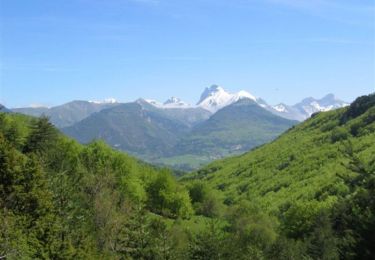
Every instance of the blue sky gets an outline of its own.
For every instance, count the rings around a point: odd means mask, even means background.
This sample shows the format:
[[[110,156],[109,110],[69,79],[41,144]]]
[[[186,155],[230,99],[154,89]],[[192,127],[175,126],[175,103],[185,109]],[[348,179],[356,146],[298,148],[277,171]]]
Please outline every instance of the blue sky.
[[[27,106],[31,104],[57,105],[72,100],[99,100],[110,97],[123,101],[132,101],[139,97],[152,98],[162,101],[173,95],[192,103],[196,102],[204,88],[215,83],[231,91],[246,90],[272,104],[283,102],[292,104],[307,96],[319,97],[332,92],[342,99],[350,101],[357,96],[373,92],[375,87],[375,3],[371,0],[177,0],[0,0],[1,19],[0,60],[1,64],[0,85],[0,102],[10,107]]]

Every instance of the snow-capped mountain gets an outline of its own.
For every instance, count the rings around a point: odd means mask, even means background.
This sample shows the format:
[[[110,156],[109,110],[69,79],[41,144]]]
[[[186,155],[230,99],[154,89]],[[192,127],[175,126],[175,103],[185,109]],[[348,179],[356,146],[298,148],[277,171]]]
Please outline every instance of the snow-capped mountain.
[[[178,108],[183,109],[188,108],[192,108],[192,106],[186,102],[185,102],[180,99],[176,97],[171,97],[163,103],[153,99],[141,99],[140,98],[141,102],[145,102],[157,108],[166,109]]]
[[[303,101],[293,106],[308,118],[309,117],[314,113],[324,111],[328,111],[339,108],[344,107],[349,105],[349,103],[343,101],[338,99],[332,94],[327,95],[321,99],[309,98],[304,99]]]
[[[349,105],[349,103],[343,101],[338,99],[332,94],[329,94],[321,99],[316,99],[311,97],[307,98],[296,104],[292,106],[289,106],[285,104],[281,103],[275,106],[268,106],[267,109],[275,114],[285,118],[290,119],[301,121],[305,120],[313,114],[317,112],[328,111],[335,109],[344,107]]]
[[[287,107],[288,106],[282,103],[279,104],[275,106],[273,106],[273,110],[274,109],[279,112],[283,112],[285,113],[289,112]]]
[[[190,108],[191,106],[191,105],[187,103],[176,97],[172,97],[163,103],[163,107],[166,108]]]
[[[310,117],[314,113],[322,111],[327,111],[347,106],[350,104],[338,99],[332,94],[327,95],[321,99],[307,98],[294,105],[287,105],[283,103],[274,106],[270,105],[264,100],[256,97],[248,92],[243,90],[235,93],[229,93],[224,88],[217,85],[213,85],[210,87],[205,88],[196,106],[192,106],[178,98],[172,97],[163,103],[150,99],[142,100],[155,107],[165,109],[177,108],[182,109],[198,107],[209,111],[213,114],[221,109],[237,102],[242,99],[248,99],[253,101],[263,108],[277,115],[288,119],[302,121]]]
[[[254,101],[258,100],[254,96],[249,93],[245,91],[240,91],[236,93],[231,93],[227,92],[221,87],[216,85],[212,85],[211,87],[205,89],[201,96],[201,97],[197,105],[198,106],[210,111],[210,112],[214,113],[219,110],[238,101],[238,100],[246,98]]]
[[[142,98],[136,101],[137,102],[145,102],[149,104],[158,108],[162,108],[163,107],[163,103],[160,102],[156,100],[152,99],[142,99]]]
[[[101,101],[89,101],[90,103],[99,104],[114,104],[119,102],[116,99],[112,98],[107,98]]]

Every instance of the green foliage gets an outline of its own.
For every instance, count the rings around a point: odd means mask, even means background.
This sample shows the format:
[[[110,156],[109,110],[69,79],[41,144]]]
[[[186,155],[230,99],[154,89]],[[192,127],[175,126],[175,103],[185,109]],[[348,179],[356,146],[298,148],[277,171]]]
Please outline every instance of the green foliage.
[[[344,128],[340,127],[334,128],[331,136],[331,141],[334,143],[340,141],[346,140],[349,136],[349,135],[348,131]]]
[[[35,121],[31,126],[31,132],[28,137],[24,150],[26,152],[44,152],[48,150],[53,144],[57,137],[57,131],[49,121],[48,117],[41,117]]]
[[[180,217],[187,218],[191,216],[193,212],[190,201],[190,198],[187,192],[179,190],[177,182],[173,178],[169,172],[164,171],[159,174],[155,176],[148,185],[147,189],[148,197],[148,208],[156,210],[156,214],[157,213],[174,218]]]
[[[188,186],[189,194],[193,204],[196,214],[202,215],[208,217],[218,217],[222,214],[223,210],[223,206],[219,198],[219,194],[212,189],[206,184],[200,181],[195,181]]]
[[[270,229],[271,238],[262,241],[270,241],[253,245],[254,238],[243,235],[252,232],[238,232],[232,220],[242,219],[236,215],[228,217],[231,229],[230,234],[237,234],[238,238],[245,237],[244,241],[249,242],[249,247],[244,246],[240,248],[249,248],[248,255],[253,254],[254,258],[289,259],[302,259],[306,258],[319,259],[370,259],[374,254],[371,244],[375,244],[374,231],[374,221],[375,209],[373,204],[374,192],[375,148],[374,144],[375,134],[374,106],[372,102],[374,95],[357,99],[350,107],[330,112],[317,114],[312,118],[288,131],[273,142],[243,155],[218,161],[198,171],[181,178],[183,182],[194,183],[198,180],[204,185],[220,193],[230,212],[240,206],[243,201],[248,201],[258,207],[262,213],[270,216],[273,228]],[[245,220],[244,224],[236,225],[246,230],[247,225]],[[256,224],[256,219],[250,219],[249,223]],[[233,237],[234,244],[240,243]],[[270,226],[264,223],[259,227]]]
[[[223,230],[221,226],[219,221],[215,220],[211,220],[206,224],[206,228],[194,235],[190,239],[191,241],[189,247],[188,255],[189,259],[213,259],[211,260],[218,259],[223,259],[225,255],[225,250],[226,234]]]
[[[85,147],[62,136],[49,122],[47,118],[33,119],[13,114],[0,114],[0,219],[2,224],[0,228],[0,257],[4,256],[8,259],[92,259],[117,258],[121,256],[150,259],[160,248],[160,239],[166,239],[170,231],[169,225],[156,227],[147,215],[152,211],[168,217],[183,218],[191,216],[193,212],[187,190],[177,183],[169,172],[156,169],[122,153],[114,151],[102,142],[95,142]],[[158,207],[150,207],[146,210],[145,205],[153,195],[149,191],[159,195],[158,199],[164,199],[162,210]],[[155,188],[149,189],[160,174],[162,182],[155,181],[160,185],[160,192]],[[160,230],[164,227],[164,238],[159,238],[153,230]],[[133,240],[141,242],[130,254],[126,248],[134,248]],[[159,252],[161,257],[167,255],[170,249]],[[173,254],[180,254],[173,250]]]
[[[341,119],[341,123],[345,123],[349,120],[357,117],[361,115],[367,111],[370,108],[375,106],[375,94],[370,94],[372,95],[362,96],[360,97],[355,100],[346,111]]]

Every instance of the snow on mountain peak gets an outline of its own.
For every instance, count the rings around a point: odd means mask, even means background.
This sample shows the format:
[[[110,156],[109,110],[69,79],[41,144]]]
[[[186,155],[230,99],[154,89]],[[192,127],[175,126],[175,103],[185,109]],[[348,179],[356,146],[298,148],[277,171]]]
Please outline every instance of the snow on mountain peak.
[[[205,89],[201,96],[200,101],[196,104],[199,106],[214,113],[215,112],[224,107],[234,103],[241,99],[245,98],[250,99],[256,101],[255,97],[249,93],[245,91],[240,91],[236,93],[231,93],[227,92],[221,87],[217,85],[213,85],[210,87]]]
[[[102,101],[89,101],[90,103],[99,104],[111,104],[118,103],[116,99],[112,98],[107,98]]]
[[[176,97],[171,97],[166,101],[164,102],[163,107],[166,108],[186,108],[191,106],[187,103]]]
[[[157,107],[163,107],[163,104],[160,102],[156,100],[152,99],[145,99],[146,102]]]
[[[256,97],[249,93],[249,92],[242,90],[238,92],[235,95],[236,99],[237,98],[236,102],[239,99],[246,98],[251,99],[255,101],[257,101]]]
[[[180,101],[182,100],[176,97],[173,97],[169,98],[166,102],[165,100],[164,105],[170,104],[174,104],[182,102]]]
[[[287,107],[286,109],[286,105],[285,105],[281,103],[277,105],[272,108],[279,112],[284,112],[284,113],[288,112]]]
[[[160,102],[156,100],[150,99],[141,99],[141,101],[145,102],[155,107],[163,109],[180,108],[188,108],[192,107],[187,103],[178,98],[174,97],[172,97],[163,103]]]
[[[344,107],[349,105],[349,103],[347,103],[336,98],[333,94],[329,94],[324,97],[320,99],[311,98],[307,98],[302,101],[294,106],[295,107],[305,114],[305,118],[307,118],[311,116],[314,112],[328,111],[339,108]]]

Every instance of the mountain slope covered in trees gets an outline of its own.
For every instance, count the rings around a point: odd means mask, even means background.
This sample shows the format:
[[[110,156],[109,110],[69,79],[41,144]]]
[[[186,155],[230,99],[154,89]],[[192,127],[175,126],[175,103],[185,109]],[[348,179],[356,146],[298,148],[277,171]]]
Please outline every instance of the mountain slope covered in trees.
[[[183,178],[187,182],[197,181],[220,193],[224,202],[229,207],[248,201],[270,215],[278,218],[280,234],[290,241],[304,241],[306,255],[312,254],[313,258],[326,259],[350,259],[354,258],[369,259],[374,258],[375,229],[375,94],[358,98],[350,107],[334,111],[316,114],[306,122],[292,128],[273,142],[240,156],[215,162],[204,168]],[[315,239],[320,245],[308,245]]]
[[[148,222],[158,225],[158,219],[165,217],[166,219],[189,218],[193,212],[187,190],[177,183],[167,170],[156,169],[122,153],[113,150],[102,142],[94,142],[87,146],[83,146],[74,141],[63,136],[49,123],[47,118],[33,119],[25,116],[13,114],[0,114],[0,258],[12,259],[92,259],[115,258],[122,256],[137,258],[138,250],[146,246],[141,244],[147,240],[147,253],[161,241],[151,245],[151,239],[145,238],[143,232]],[[156,222],[151,222],[152,216],[159,216],[154,218]]]
[[[333,198],[341,192],[345,192],[341,175],[350,172],[346,166],[350,159],[347,154],[353,154],[366,164],[375,164],[375,108],[374,104],[360,112],[352,112],[359,110],[361,106],[361,98],[348,108],[329,112],[315,114],[311,119],[290,129],[276,140],[272,142],[240,156],[217,161],[185,178],[191,178],[205,180],[212,186],[222,191],[229,201],[243,199],[256,200],[265,208],[271,210],[280,206],[288,200],[293,201],[302,201],[314,198],[330,203],[334,202]],[[374,100],[374,94],[367,99]]]

